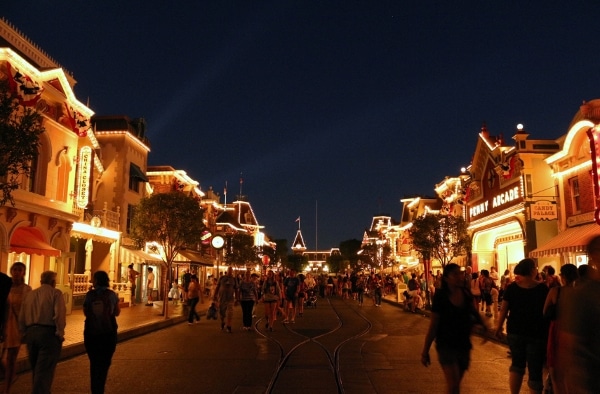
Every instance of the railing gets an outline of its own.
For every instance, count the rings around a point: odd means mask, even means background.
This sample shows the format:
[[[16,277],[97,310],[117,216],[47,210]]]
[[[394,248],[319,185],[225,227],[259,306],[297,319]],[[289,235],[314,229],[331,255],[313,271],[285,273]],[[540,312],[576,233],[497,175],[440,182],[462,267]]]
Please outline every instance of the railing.
[[[77,295],[86,294],[89,289],[90,289],[91,285],[88,275],[84,274],[73,274],[70,280],[72,284],[73,295]]]
[[[92,210],[91,212],[77,206],[75,202],[73,204],[72,213],[76,214],[81,222],[85,221],[90,222],[93,217],[97,217],[101,219],[102,227],[110,229],[119,231],[120,225],[120,207],[117,207],[117,211],[109,211],[107,208],[107,204],[105,201],[103,205],[105,207],[101,210]]]

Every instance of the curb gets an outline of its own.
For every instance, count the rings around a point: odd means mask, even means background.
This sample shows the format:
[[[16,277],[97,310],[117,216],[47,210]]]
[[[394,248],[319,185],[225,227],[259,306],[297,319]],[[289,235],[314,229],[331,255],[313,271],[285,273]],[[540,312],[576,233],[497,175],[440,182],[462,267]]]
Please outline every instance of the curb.
[[[178,315],[164,320],[143,324],[133,328],[127,329],[122,331],[118,331],[117,338],[117,343],[124,341],[175,325],[187,321],[187,317],[183,315]],[[81,355],[86,353],[85,347],[83,341],[69,345],[62,348],[59,360],[60,361]],[[16,363],[16,370],[17,374],[28,371],[31,369],[28,357],[20,357]]]

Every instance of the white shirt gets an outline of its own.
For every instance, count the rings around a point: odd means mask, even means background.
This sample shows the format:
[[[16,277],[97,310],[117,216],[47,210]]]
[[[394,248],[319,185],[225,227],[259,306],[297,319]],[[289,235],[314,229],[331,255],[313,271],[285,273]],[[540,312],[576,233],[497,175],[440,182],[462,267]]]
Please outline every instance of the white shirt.
[[[29,292],[24,299],[21,308],[19,316],[19,330],[24,333],[27,328],[34,325],[56,326],[56,335],[61,338],[64,338],[66,322],[66,308],[64,298],[62,292],[49,284],[42,284],[41,287]]]

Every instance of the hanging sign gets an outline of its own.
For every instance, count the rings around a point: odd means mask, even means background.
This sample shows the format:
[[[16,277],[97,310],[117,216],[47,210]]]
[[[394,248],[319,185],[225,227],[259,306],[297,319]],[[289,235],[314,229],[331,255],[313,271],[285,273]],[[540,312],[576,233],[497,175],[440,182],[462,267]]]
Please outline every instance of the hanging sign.
[[[89,198],[90,181],[92,160],[92,149],[86,146],[81,148],[79,155],[78,170],[78,180],[77,184],[78,186],[76,199],[76,203],[79,208],[86,208],[88,204]]]
[[[557,219],[557,210],[556,205],[549,201],[538,201],[530,205],[530,211],[531,219],[537,221],[548,220],[552,220]]]

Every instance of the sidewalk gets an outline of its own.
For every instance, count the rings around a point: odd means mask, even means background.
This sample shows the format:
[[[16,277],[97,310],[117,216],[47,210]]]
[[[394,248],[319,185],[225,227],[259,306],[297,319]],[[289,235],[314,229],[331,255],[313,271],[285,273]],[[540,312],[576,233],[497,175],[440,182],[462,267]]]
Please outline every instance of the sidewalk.
[[[153,306],[146,306],[142,303],[135,306],[122,308],[120,314],[117,318],[118,330],[118,342],[135,337],[185,321],[187,318],[181,301],[176,307],[171,301],[169,305],[168,320],[161,315],[163,306],[163,301],[156,301]],[[71,314],[66,317],[65,339],[61,354],[61,360],[85,353],[85,349],[83,343],[83,331],[85,318],[82,309],[74,309]],[[30,369],[26,346],[22,344],[17,361],[17,374]],[[207,309],[209,304],[200,304],[200,308]]]
[[[495,331],[496,323],[494,318],[489,317],[485,316],[485,313],[480,311],[480,315],[482,319],[488,326],[488,330],[486,334],[487,340],[508,345],[506,337],[506,323],[505,321],[503,332],[504,336],[500,339],[495,336]],[[397,299],[398,298],[395,292],[391,293],[388,293],[381,298],[385,302],[403,309],[403,302],[398,302]],[[417,312],[427,317],[430,317],[431,311],[427,309]]]

